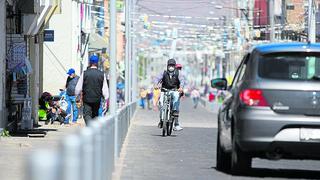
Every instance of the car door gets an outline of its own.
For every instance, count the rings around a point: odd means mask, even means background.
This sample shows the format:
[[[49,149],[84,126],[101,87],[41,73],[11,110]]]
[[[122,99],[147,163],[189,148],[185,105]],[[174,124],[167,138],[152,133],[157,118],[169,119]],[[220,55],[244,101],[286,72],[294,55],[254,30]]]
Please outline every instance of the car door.
[[[240,83],[242,80],[247,66],[247,62],[250,56],[250,54],[246,54],[240,64],[233,79],[231,86],[229,86],[227,91],[226,92],[226,96],[224,101],[220,109],[219,115],[220,141],[222,146],[226,151],[230,151],[232,147],[231,140],[232,139],[231,134],[231,126],[232,112],[234,101],[234,97],[236,97],[239,90]]]

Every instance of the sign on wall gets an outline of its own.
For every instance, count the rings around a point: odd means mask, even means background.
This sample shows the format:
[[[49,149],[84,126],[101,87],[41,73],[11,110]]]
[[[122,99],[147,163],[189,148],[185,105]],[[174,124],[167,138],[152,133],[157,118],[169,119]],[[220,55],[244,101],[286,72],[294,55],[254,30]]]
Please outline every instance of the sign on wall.
[[[47,42],[54,42],[54,30],[44,30],[44,41]]]

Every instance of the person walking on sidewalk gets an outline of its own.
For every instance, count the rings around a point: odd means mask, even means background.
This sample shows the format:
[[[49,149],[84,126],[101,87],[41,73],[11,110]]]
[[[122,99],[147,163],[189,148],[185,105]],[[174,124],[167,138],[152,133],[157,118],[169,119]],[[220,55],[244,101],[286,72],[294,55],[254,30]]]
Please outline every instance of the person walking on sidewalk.
[[[79,76],[77,76],[74,69],[72,68],[70,68],[67,73],[68,75],[68,77],[66,83],[66,99],[68,103],[68,106],[66,111],[67,115],[67,116],[64,121],[64,124],[69,124],[69,120],[71,116],[71,112],[72,114],[72,123],[77,123],[78,115],[78,108],[76,103],[77,99],[76,95],[75,94],[75,90],[77,83],[79,79]]]
[[[86,125],[88,125],[88,124],[91,120],[99,115],[99,110],[102,96],[105,100],[109,98],[109,90],[106,77],[104,73],[102,71],[98,70],[98,67],[99,57],[95,55],[91,55],[89,61],[90,64],[88,69],[81,75],[78,83],[76,87],[76,94],[79,95],[82,91],[83,104],[84,108],[83,109],[83,114]]]

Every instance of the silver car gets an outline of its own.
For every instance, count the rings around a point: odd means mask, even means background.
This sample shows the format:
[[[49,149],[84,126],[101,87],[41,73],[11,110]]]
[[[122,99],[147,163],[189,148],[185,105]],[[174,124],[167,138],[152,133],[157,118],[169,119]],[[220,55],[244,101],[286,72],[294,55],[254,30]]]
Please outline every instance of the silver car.
[[[281,159],[320,159],[320,44],[296,43],[283,43],[281,44],[270,44],[257,46],[249,53],[245,55],[235,75],[231,86],[227,86],[227,80],[223,78],[211,80],[211,84],[213,88],[227,91],[226,97],[219,111],[218,117],[217,162],[216,166],[217,170],[230,171],[238,175],[244,173],[251,168],[253,157],[263,158],[276,160]]]

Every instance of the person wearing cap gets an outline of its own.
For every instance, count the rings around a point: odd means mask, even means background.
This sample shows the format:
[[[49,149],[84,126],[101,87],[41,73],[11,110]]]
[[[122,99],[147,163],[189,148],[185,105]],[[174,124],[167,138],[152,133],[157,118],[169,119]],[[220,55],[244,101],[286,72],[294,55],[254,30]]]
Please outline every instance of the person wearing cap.
[[[98,116],[102,97],[104,97],[105,100],[109,98],[109,90],[106,77],[104,73],[102,71],[98,70],[98,67],[99,57],[95,55],[91,55],[89,59],[89,66],[87,70],[83,72],[80,78],[76,87],[76,94],[79,95],[82,91],[83,110],[83,114],[86,125],[94,118]]]
[[[79,76],[77,76],[74,69],[72,68],[70,68],[67,73],[68,75],[68,77],[66,83],[66,99],[68,103],[68,106],[66,111],[67,115],[67,116],[64,121],[64,124],[69,124],[69,120],[71,116],[71,112],[73,112],[72,115],[72,123],[77,123],[78,115],[78,108],[76,103],[77,99],[75,94],[75,90],[77,83],[79,79]]]
[[[179,72],[176,67],[176,61],[173,59],[169,59],[167,62],[167,70],[166,70],[154,79],[155,88],[158,88],[161,83],[161,87],[170,90],[170,93],[173,98],[172,102],[173,104],[172,111],[173,109],[173,115],[177,117],[179,116],[179,109],[180,93],[183,93],[183,88],[185,84],[185,82],[183,78],[179,73]],[[160,112],[161,114],[163,110],[162,105],[163,107],[163,100],[164,92],[161,92],[159,102],[160,108]],[[183,129],[179,124],[179,122],[175,120],[174,129],[174,130],[179,131]],[[163,121],[160,117],[160,121],[158,125],[159,128],[162,128]]]

